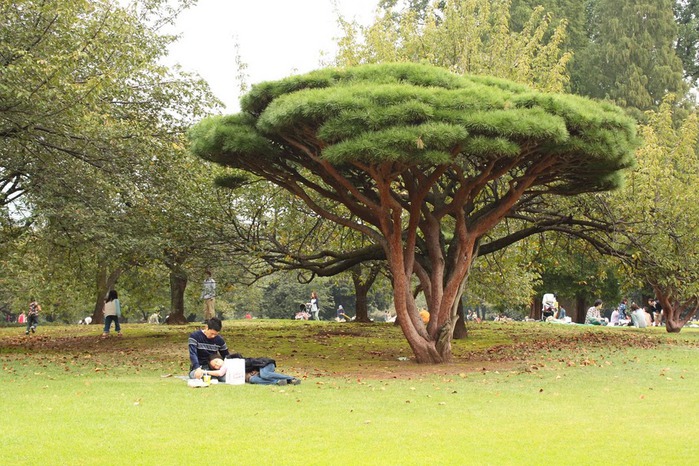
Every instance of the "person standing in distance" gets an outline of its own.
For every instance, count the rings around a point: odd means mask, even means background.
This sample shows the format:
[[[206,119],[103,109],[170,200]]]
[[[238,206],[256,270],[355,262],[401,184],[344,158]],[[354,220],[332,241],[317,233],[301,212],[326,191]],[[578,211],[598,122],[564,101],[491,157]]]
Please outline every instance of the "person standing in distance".
[[[115,290],[110,290],[105,301],[103,309],[104,319],[104,325],[102,338],[108,338],[112,322],[115,322],[115,330],[120,337],[122,335],[119,320],[120,315],[121,317],[121,308],[117,293]]]
[[[203,283],[203,288],[200,299],[204,299],[204,319],[207,323],[211,318],[215,317],[215,305],[216,283],[212,276],[211,271],[206,271],[206,278]]]
[[[313,320],[319,320],[319,302],[317,294],[314,290],[311,294],[310,304],[310,308]]]

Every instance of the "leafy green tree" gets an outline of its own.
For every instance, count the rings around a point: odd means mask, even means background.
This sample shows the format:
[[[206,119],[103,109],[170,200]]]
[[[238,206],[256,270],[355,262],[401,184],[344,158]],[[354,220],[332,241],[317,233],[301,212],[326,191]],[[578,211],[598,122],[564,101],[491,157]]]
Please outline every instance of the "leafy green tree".
[[[570,96],[540,93],[514,83],[493,78],[459,76],[431,66],[411,64],[386,64],[323,70],[279,81],[258,84],[243,98],[241,114],[205,119],[191,131],[193,153],[230,167],[243,169],[283,187],[307,203],[318,215],[364,234],[384,249],[391,273],[398,321],[419,362],[442,362],[451,359],[451,339],[457,304],[481,238],[521,205],[543,195],[569,195],[610,189],[620,184],[620,171],[632,165],[636,125],[617,108]],[[427,327],[422,323],[410,289],[413,275],[420,281],[432,317]],[[424,253],[425,268],[416,258],[417,245]]]
[[[675,40],[677,36],[677,27],[673,14],[674,0],[594,0],[590,5],[588,32],[589,45],[576,53],[576,65],[572,78],[575,84],[573,91],[584,95],[602,99],[609,99],[622,106],[645,110],[656,108],[668,92],[682,95],[688,90],[683,78],[682,62],[675,52]]]
[[[140,151],[151,145],[156,147],[162,144],[165,134],[187,122],[182,116],[193,117],[204,114],[213,100],[206,85],[196,77],[174,73],[157,61],[166,54],[167,46],[176,38],[157,33],[164,22],[172,21],[174,12],[165,0],[134,2],[127,9],[112,0],[19,0],[12,2],[3,2],[0,8],[0,62],[3,84],[0,88],[0,136],[2,143],[0,178],[4,184],[2,204],[14,201],[28,190],[40,192],[46,181],[60,176],[62,162],[72,160],[108,172],[141,162]],[[177,1],[175,8],[187,7],[192,1]]]
[[[566,36],[561,46],[562,50],[576,52],[587,42],[587,13],[596,0],[511,0],[510,13],[511,28],[515,31],[521,31],[535,10],[541,7],[549,14],[553,23],[566,22]]]
[[[567,65],[572,55],[562,52],[562,45],[567,41],[566,22],[553,20],[542,8],[533,6],[519,12],[517,29],[510,28],[510,1],[494,2],[487,0],[467,0],[454,2],[411,1],[407,2],[388,1],[380,3],[381,13],[369,27],[363,27],[354,22],[340,21],[345,33],[338,43],[339,51],[335,63],[344,67],[360,63],[405,62],[431,63],[459,73],[486,74],[522,82],[543,90],[561,91],[568,80]],[[519,255],[513,252],[500,255],[500,262],[494,267],[492,258],[474,263],[474,271],[484,271],[473,275],[474,279],[484,279],[483,286],[470,280],[481,299],[491,298],[490,302],[506,305],[522,304],[532,292],[531,276],[522,273],[523,266],[511,260]],[[486,283],[496,286],[507,281],[509,293],[488,293]],[[454,330],[457,336],[465,335],[464,319],[462,315]],[[514,290],[514,283],[521,284],[521,289]]]
[[[677,38],[675,44],[675,52],[682,61],[684,70],[684,75],[695,87],[699,74],[699,1],[695,0],[676,0],[674,9],[677,26]]]
[[[565,38],[565,22],[552,29],[550,18],[541,7],[533,10],[520,31],[515,32],[510,29],[510,1],[472,0],[460,0],[452,2],[432,2],[426,7],[427,2],[410,2],[408,8],[396,10],[396,2],[385,2],[381,14],[374,23],[366,27],[339,18],[344,34],[338,42],[339,49],[334,65],[349,66],[368,63],[407,62],[425,63],[440,66],[460,74],[486,74],[532,85],[538,89],[557,92],[562,91],[568,79],[566,65],[572,55],[561,52],[561,45]]]
[[[559,302],[570,301],[574,308],[566,308],[567,314],[576,322],[583,324],[587,310],[593,301],[598,298],[603,300],[606,306],[618,302],[621,297],[617,270],[619,264],[608,255],[603,255],[588,242],[575,239],[563,234],[547,233],[545,240],[540,242],[540,248],[536,253],[535,259],[541,268],[541,286],[538,291],[539,298],[546,292],[555,292]],[[540,300],[536,302],[538,312],[541,308],[541,304]]]
[[[0,89],[0,185],[4,189],[0,200],[4,210],[1,239],[17,238],[19,227],[33,225],[50,235],[57,246],[91,255],[96,264],[89,276],[96,277],[94,316],[97,323],[101,318],[101,303],[106,291],[126,269],[153,259],[153,250],[167,251],[152,228],[157,212],[170,207],[153,202],[158,185],[171,191],[173,183],[164,183],[162,174],[173,168],[187,171],[186,163],[175,160],[185,152],[180,139],[192,120],[208,114],[216,102],[202,79],[166,67],[160,63],[174,37],[160,33],[162,26],[174,20],[180,11],[194,3],[190,0],[170,1],[163,0],[130,2],[128,6],[112,0],[21,0],[3,3],[0,9],[0,68],[3,74]],[[176,171],[167,175],[174,179]]]
[[[639,288],[649,284],[664,308],[667,332],[678,332],[699,311],[699,193],[696,189],[699,178],[699,160],[696,149],[699,138],[699,124],[696,112],[683,119],[679,125],[675,123],[674,96],[669,95],[658,111],[649,113],[648,123],[640,128],[644,143],[637,151],[638,165],[629,184],[610,199],[609,208],[619,226],[616,231],[617,247],[629,253],[629,276]]]

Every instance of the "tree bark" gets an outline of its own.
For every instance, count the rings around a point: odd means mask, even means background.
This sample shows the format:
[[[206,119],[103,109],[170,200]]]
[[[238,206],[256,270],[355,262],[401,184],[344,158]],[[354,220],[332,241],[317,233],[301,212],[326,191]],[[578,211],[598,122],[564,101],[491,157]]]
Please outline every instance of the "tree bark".
[[[541,306],[539,305],[539,301],[535,298],[534,297],[530,303],[530,310],[529,317],[530,319],[539,320],[541,319]]]
[[[667,333],[679,333],[687,322],[688,322],[696,315],[699,310],[699,298],[690,298],[684,301],[680,301],[671,297],[677,294],[675,290],[666,288],[659,285],[651,283],[657,298],[660,302],[663,312],[663,317],[665,320],[665,325]]]
[[[577,323],[584,323],[587,311],[586,306],[586,301],[584,296],[576,296],[575,313],[575,317],[574,315],[573,321]]]
[[[368,301],[367,296],[377,277],[381,267],[381,263],[373,263],[368,268],[369,270],[367,274],[363,273],[367,267],[360,264],[351,269],[351,275],[355,290],[356,305],[355,314],[355,321],[367,323],[371,321],[368,315]]]
[[[464,339],[468,337],[468,330],[465,323],[465,319],[463,307],[463,303],[461,299],[459,299],[457,309],[457,313],[458,319],[454,325],[453,335],[453,339]]]
[[[182,267],[173,267],[170,272],[170,288],[171,300],[170,313],[166,323],[177,325],[186,324],[187,322],[184,312],[184,294],[188,281],[188,275]]]
[[[355,283],[356,310],[355,308],[355,321],[360,322],[367,323],[371,321],[368,315],[368,311],[367,298],[368,290],[362,287],[358,288]]]

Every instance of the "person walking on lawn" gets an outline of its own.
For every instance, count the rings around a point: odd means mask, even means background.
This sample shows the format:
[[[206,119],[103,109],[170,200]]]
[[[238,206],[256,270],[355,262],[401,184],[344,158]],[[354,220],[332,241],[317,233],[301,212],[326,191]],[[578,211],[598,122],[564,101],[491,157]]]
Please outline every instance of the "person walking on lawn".
[[[30,331],[34,334],[38,325],[38,317],[41,310],[41,307],[37,301],[32,297],[29,306],[29,310],[26,321],[27,325],[25,335],[29,335]]]

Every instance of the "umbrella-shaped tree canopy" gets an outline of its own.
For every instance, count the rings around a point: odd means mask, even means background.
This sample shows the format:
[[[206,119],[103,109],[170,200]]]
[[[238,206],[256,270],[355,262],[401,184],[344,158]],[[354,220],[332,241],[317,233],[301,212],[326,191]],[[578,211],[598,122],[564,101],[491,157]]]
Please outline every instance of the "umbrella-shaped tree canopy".
[[[325,69],[255,86],[242,100],[240,114],[205,119],[191,131],[192,150],[201,157],[263,177],[297,195],[323,217],[359,231],[384,248],[393,277],[396,310],[400,324],[419,361],[437,362],[450,359],[449,338],[443,338],[453,324],[457,300],[460,296],[480,238],[521,205],[544,195],[569,195],[613,189],[621,184],[623,170],[634,165],[635,123],[617,107],[570,95],[542,93],[508,81],[480,76],[459,76],[441,68],[414,64],[381,64],[339,69]],[[431,317],[427,327],[421,322],[410,289],[410,278],[417,275],[426,296]],[[427,265],[415,260],[416,247],[427,260]]]

